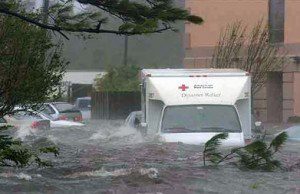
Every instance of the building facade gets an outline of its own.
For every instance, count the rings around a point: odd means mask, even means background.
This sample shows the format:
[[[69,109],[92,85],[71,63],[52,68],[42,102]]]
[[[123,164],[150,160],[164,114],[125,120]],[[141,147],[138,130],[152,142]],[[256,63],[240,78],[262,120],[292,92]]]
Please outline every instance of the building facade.
[[[300,116],[300,21],[300,0],[207,0],[185,0],[185,6],[192,14],[201,16],[205,22],[201,25],[196,25],[189,23],[185,23],[185,53],[184,64],[186,68],[198,68],[209,67],[213,52],[219,38],[221,31],[225,29],[227,25],[239,21],[248,27],[254,26],[261,20],[270,26],[271,41],[281,46],[288,54],[291,60],[278,71],[274,72],[269,72],[267,82],[254,97],[254,111],[256,115],[260,120],[268,122],[285,122],[290,116]]]

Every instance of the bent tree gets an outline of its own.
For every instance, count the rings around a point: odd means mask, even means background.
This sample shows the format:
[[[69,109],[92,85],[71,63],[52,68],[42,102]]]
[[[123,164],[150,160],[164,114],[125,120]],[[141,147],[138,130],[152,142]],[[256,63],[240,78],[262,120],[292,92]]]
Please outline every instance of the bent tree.
[[[159,33],[168,30],[176,30],[172,25],[177,21],[188,21],[197,24],[202,24],[202,18],[191,14],[186,10],[177,7],[173,5],[173,0],[140,0],[138,1],[122,0],[64,0],[56,1],[57,3],[51,6],[46,13],[39,10],[33,16],[25,12],[22,8],[15,6],[20,1],[16,0],[5,0],[0,2],[0,13],[6,15],[15,17],[45,29],[51,30],[59,33],[68,39],[67,32],[99,33],[106,33],[122,35],[137,35],[153,33]],[[114,28],[109,28],[106,24],[110,22],[108,18],[113,19],[114,23],[119,24]],[[78,12],[74,12],[74,3],[77,3],[78,7],[86,7],[86,9],[82,9]],[[45,23],[45,16],[49,21]]]
[[[270,39],[270,35],[268,27],[260,20],[252,29],[248,30],[241,22],[237,22],[227,26],[227,27],[220,35],[219,40],[215,48],[211,63],[211,67],[218,68],[238,68],[246,71],[251,73],[252,79],[251,91],[253,95],[257,93],[266,82],[268,72],[272,71],[276,71],[280,70],[287,61],[286,54],[281,50],[279,45],[273,44],[269,41]]]
[[[16,105],[31,108],[42,102],[46,101],[49,97],[57,88],[60,85],[63,74],[65,71],[66,63],[61,56],[61,44],[53,44],[50,37],[47,35],[46,31],[30,24],[12,17],[1,17],[0,18],[0,99],[0,118],[12,112]]]
[[[60,84],[67,63],[62,59],[60,50],[61,44],[53,44],[50,37],[47,34],[45,30],[13,17],[8,17],[0,16],[0,105],[0,119],[8,114],[13,113],[15,105],[21,106],[25,108],[33,108],[39,104],[47,100],[51,94],[55,91]],[[33,163],[43,166],[50,166],[49,161],[43,160],[39,155],[50,154],[58,155],[58,148],[54,147],[44,147],[34,150],[24,144],[19,140],[14,139],[5,133],[0,133],[0,166],[11,166],[24,167]],[[9,128],[10,127],[0,127],[0,132]]]

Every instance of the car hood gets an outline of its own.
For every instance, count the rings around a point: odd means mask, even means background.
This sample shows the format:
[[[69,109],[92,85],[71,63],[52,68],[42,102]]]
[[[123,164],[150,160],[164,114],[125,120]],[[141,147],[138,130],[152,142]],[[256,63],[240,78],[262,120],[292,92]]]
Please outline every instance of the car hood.
[[[161,133],[160,136],[162,141],[169,142],[181,142],[185,144],[202,145],[204,144],[214,136],[220,133]],[[222,140],[221,142],[221,146],[244,146],[245,144],[244,137],[243,133],[228,133],[228,137],[226,140]]]
[[[51,121],[50,124],[51,122],[51,127],[64,127],[79,126],[84,126],[84,124],[78,122],[68,121],[62,120],[59,120],[55,121]]]

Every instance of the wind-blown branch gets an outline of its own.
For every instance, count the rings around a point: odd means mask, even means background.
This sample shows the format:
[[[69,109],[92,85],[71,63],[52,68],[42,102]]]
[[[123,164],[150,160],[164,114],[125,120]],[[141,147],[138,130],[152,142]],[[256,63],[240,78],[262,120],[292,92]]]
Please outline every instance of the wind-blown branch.
[[[165,26],[159,29],[153,31],[137,32],[120,31],[116,30],[108,30],[100,29],[100,23],[95,27],[97,28],[84,28],[76,29],[64,27],[60,27],[55,25],[49,25],[30,18],[15,12],[12,12],[8,10],[2,9],[0,9],[0,13],[2,13],[13,16],[30,23],[40,27],[44,29],[46,29],[60,33],[62,36],[69,40],[68,36],[64,33],[67,32],[81,32],[98,34],[103,33],[121,35],[129,35],[127,36],[134,35],[146,34],[155,33],[160,33],[167,30],[175,30],[170,26]]]
[[[69,0],[62,0],[58,3],[50,7],[48,13],[42,13],[38,11],[29,13],[21,9],[16,9],[18,1],[9,1],[0,2],[0,14],[16,17],[24,21],[45,29],[60,33],[64,37],[68,39],[67,33],[80,33],[103,34],[103,33],[121,35],[138,35],[154,33],[158,33],[169,30],[176,31],[173,25],[176,21],[188,21],[192,23],[199,24],[203,22],[202,18],[190,14],[185,10],[174,7],[171,0],[145,0],[144,2],[140,2],[124,0],[113,0],[109,1],[105,0],[101,1],[89,0],[77,0],[78,3],[85,5],[91,6],[92,9],[74,14],[73,9],[74,8],[73,1]],[[106,22],[109,16],[115,16],[120,22],[114,23],[115,28],[103,28],[102,24]],[[41,18],[45,18],[46,15],[51,21],[46,22]],[[105,12],[108,17],[101,15]]]

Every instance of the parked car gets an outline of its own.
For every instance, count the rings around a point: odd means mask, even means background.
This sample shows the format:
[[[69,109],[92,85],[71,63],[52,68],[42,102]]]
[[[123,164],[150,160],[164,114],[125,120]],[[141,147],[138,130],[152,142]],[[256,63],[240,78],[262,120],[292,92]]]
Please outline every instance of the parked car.
[[[7,122],[4,118],[0,118],[0,127],[4,127],[8,126]]]
[[[295,124],[297,125],[294,125],[287,127],[283,130],[273,135],[272,134],[272,138],[274,138],[278,135],[283,132],[286,132],[288,136],[288,140],[296,141],[300,141],[300,124]]]
[[[128,116],[125,121],[125,126],[133,128],[137,128],[141,120],[142,114],[142,112],[140,111],[134,111],[132,112],[128,115]]]
[[[74,106],[74,105],[64,102],[52,102],[50,103],[45,103],[41,108],[41,112],[47,115],[50,115],[53,120],[66,120],[78,122],[82,122],[82,116],[81,111]]]
[[[35,113],[31,111],[19,110],[21,111],[16,112],[13,114],[4,116],[3,121],[7,123],[7,125],[17,127],[15,128],[27,127],[34,128],[32,129],[46,130],[50,129],[50,121],[46,119],[43,119],[42,117]]]
[[[147,134],[147,130],[144,128],[142,128],[140,124],[141,124],[142,115],[142,111],[135,111],[131,112],[128,116],[125,121],[125,126],[128,127],[133,128],[140,132],[141,134],[145,136]]]
[[[87,120],[91,118],[91,97],[79,97],[81,98],[77,98],[75,102],[75,107],[80,110],[82,114],[83,120]]]
[[[66,120],[55,120],[49,115],[44,114],[46,113],[38,113],[40,117],[41,116],[44,119],[46,119],[50,121],[50,126],[51,128],[64,127],[83,126],[84,126],[84,124],[79,122],[77,122]]]

